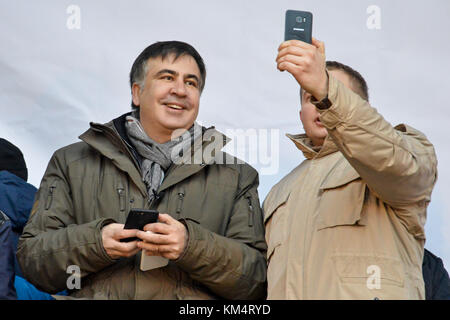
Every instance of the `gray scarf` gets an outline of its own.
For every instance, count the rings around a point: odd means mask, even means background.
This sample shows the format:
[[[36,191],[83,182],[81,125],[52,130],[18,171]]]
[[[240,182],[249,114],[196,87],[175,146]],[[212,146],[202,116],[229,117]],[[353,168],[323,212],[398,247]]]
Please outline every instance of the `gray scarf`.
[[[125,124],[127,134],[137,151],[144,159],[141,166],[141,173],[143,180],[146,185],[149,197],[149,202],[153,200],[162,181],[164,176],[164,172],[168,169],[173,162],[178,162],[182,156],[178,154],[172,155],[172,150],[176,145],[181,150],[186,150],[190,148],[192,141],[194,141],[202,135],[202,128],[195,122],[193,126],[189,129],[190,139],[182,139],[187,136],[185,134],[175,139],[162,144],[157,143],[148,136],[143,129],[139,120],[135,118],[136,113],[133,113],[133,116],[127,116]]]

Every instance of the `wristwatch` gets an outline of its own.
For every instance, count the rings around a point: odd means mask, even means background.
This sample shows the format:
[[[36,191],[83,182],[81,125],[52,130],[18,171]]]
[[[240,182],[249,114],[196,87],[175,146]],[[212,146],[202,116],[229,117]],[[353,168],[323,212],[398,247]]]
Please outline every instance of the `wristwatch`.
[[[316,107],[317,108],[321,110],[325,110],[329,108],[332,104],[330,100],[328,98],[328,92],[326,96],[326,97],[319,101],[313,96],[311,97],[311,101]],[[329,75],[328,70],[325,69],[326,74],[327,78],[327,86],[328,88]]]
[[[330,100],[328,98],[328,93],[327,96],[321,100],[319,101],[318,102],[314,96],[311,97],[311,101],[316,107],[317,108],[321,110],[325,110],[329,108],[332,104]]]

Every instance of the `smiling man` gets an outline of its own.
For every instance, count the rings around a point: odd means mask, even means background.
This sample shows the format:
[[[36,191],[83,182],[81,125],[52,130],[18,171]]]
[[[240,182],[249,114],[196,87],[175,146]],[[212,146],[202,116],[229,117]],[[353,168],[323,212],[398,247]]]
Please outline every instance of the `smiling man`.
[[[265,297],[266,272],[264,230],[257,190],[258,173],[247,164],[238,164],[237,158],[222,165],[214,160],[227,156],[221,152],[201,161],[177,161],[181,158],[189,160],[203,147],[218,146],[219,151],[227,139],[213,128],[203,128],[194,121],[198,116],[200,95],[205,85],[206,71],[202,58],[193,47],[183,42],[170,41],[153,43],[136,58],[130,73],[133,111],[105,124],[91,123],[91,128],[79,137],[83,141],[58,150],[51,159],[37,195],[30,219],[20,240],[18,258],[27,279],[41,289],[53,293],[66,289],[68,276],[67,267],[75,265],[80,269],[81,285],[78,289],[68,288],[69,298],[107,299],[256,299]],[[145,226],[144,231],[123,229],[130,208],[155,209],[160,212],[159,221]],[[143,254],[163,257],[169,260],[169,265],[143,272],[139,266]],[[139,241],[123,242],[119,240],[136,236]],[[214,140],[204,138],[214,136]]]
[[[271,189],[264,202],[264,216],[268,249],[268,299],[425,299],[425,294],[421,268],[425,238],[424,228],[427,210],[437,173],[437,161],[433,146],[422,133],[404,124],[393,127],[369,104],[367,84],[358,72],[341,63],[325,61],[324,44],[314,39],[312,44],[294,40],[280,44],[276,61],[279,70],[290,72],[301,87],[301,105],[300,118],[306,134],[288,135],[306,159]]]

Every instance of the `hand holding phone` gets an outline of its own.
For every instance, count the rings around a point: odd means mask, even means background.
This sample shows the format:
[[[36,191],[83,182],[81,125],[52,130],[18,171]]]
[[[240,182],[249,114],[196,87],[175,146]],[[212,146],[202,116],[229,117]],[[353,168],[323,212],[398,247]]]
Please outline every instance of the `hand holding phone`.
[[[113,259],[125,258],[133,256],[137,254],[141,249],[137,245],[137,241],[129,242],[125,243],[121,242],[121,239],[135,237],[138,231],[139,230],[127,230],[123,228],[124,224],[112,223],[103,227],[101,231],[102,244],[104,248],[106,253]]]
[[[287,71],[292,74],[298,83],[303,89],[311,94],[318,100],[325,98],[328,92],[328,77],[326,71],[325,48],[324,43],[316,39],[312,38],[312,15],[310,12],[289,10],[286,12],[285,35],[285,40],[299,40],[297,41],[285,41],[279,46],[276,60],[277,64],[277,68],[281,71]]]
[[[138,242],[138,247],[139,247],[147,251],[149,255],[157,255],[174,260],[178,259],[186,247],[188,242],[188,231],[186,225],[167,214],[161,213],[158,219],[158,223],[150,224],[145,227],[143,231],[151,231],[149,232],[144,232],[140,231],[135,235],[144,241]]]
[[[131,209],[129,213],[125,224],[123,229],[131,229],[144,230],[144,226],[148,224],[157,222],[159,214],[157,210],[135,209]],[[137,240],[141,240],[136,237],[131,237],[129,238],[121,239],[120,242],[128,242]]]

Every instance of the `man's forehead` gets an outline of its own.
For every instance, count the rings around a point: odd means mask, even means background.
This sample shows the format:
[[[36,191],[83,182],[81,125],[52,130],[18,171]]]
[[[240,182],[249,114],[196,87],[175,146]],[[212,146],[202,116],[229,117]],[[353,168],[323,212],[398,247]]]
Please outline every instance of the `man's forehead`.
[[[200,71],[196,61],[193,57],[187,54],[183,54],[177,57],[174,53],[170,53],[165,56],[152,57],[147,60],[147,67],[149,71],[157,72],[163,69],[167,69],[183,73],[195,74],[200,78]]]

